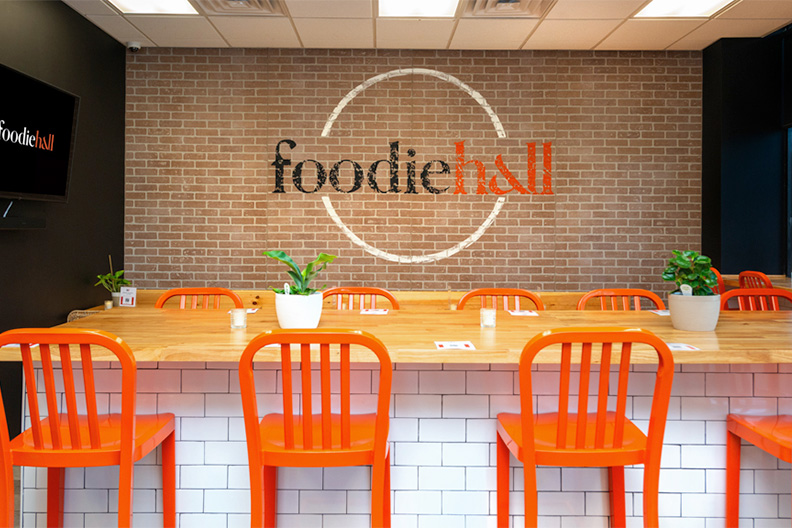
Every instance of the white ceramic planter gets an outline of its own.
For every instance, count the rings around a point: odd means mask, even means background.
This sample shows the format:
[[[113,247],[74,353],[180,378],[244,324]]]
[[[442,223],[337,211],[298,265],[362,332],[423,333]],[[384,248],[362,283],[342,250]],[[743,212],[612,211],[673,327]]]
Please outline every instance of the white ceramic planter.
[[[317,328],[321,315],[323,303],[323,297],[321,292],[316,292],[310,295],[289,295],[276,293],[276,313],[279,325],[282,329],[301,328]]]
[[[706,332],[713,331],[717,324],[720,312],[720,295],[700,296],[685,296],[678,294],[669,294],[669,307],[672,324],[675,329],[687,331],[701,331]]]

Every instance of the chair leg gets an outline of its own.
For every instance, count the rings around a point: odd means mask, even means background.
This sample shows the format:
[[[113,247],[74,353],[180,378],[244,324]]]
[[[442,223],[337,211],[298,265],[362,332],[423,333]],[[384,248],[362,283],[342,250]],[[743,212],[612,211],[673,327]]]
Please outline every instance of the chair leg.
[[[626,528],[625,479],[624,466],[613,466],[608,468],[611,515],[611,526],[614,528]]]
[[[65,468],[59,467],[50,467],[47,471],[47,528],[55,528],[63,526],[64,487]]]
[[[124,528],[131,527],[132,521],[132,499],[134,476],[134,463],[131,459],[127,461],[122,460],[120,465],[119,478],[118,517],[118,528]]]
[[[372,528],[385,528],[390,526],[390,480],[389,476],[390,470],[390,458],[389,451],[381,462],[375,461],[372,467],[372,474],[371,491],[372,495],[371,504],[371,524]]]
[[[657,528],[659,525],[659,508],[658,504],[659,498],[659,487],[660,465],[659,457],[655,457],[655,460],[644,465],[643,502],[643,523],[645,528]]]
[[[262,471],[263,487],[263,508],[264,526],[267,528],[275,528],[277,524],[277,466],[264,466]]]
[[[250,460],[249,462],[250,485],[251,499],[251,528],[262,528],[264,524],[264,468]]]
[[[739,522],[739,506],[741,443],[741,438],[731,432],[727,432],[726,474],[726,515],[725,524],[727,528],[734,528],[738,526]]]
[[[497,518],[497,528],[508,528],[509,522],[509,470],[510,454],[508,448],[499,433],[497,434],[496,473]]]
[[[175,528],[176,524],[175,496],[176,494],[175,471],[175,433],[171,433],[162,443],[162,460],[163,482],[163,524],[165,528]]]
[[[385,467],[385,483],[383,491],[383,528],[391,528],[391,490],[390,475],[391,471],[390,464],[390,450],[386,456]]]

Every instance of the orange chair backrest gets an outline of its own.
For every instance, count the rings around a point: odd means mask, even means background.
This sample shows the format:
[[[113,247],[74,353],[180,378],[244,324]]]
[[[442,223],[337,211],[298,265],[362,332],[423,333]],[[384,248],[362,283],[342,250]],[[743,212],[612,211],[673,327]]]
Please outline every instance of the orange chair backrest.
[[[772,282],[766,274],[758,271],[744,271],[739,274],[739,288],[773,288]]]
[[[335,297],[336,309],[347,309],[352,310],[373,309],[377,308],[377,298],[382,297],[386,299],[390,302],[392,309],[399,310],[399,303],[392,293],[382,288],[374,287],[335,287],[326,289],[323,293],[323,299],[330,297]]]
[[[379,362],[379,379],[376,410],[375,443],[382,451],[379,455],[384,457],[388,431],[388,415],[392,377],[392,364],[386,348],[380,340],[366,331],[316,329],[312,330],[271,330],[258,335],[245,348],[239,363],[240,388],[250,458],[260,455],[259,419],[252,360],[263,347],[274,344],[280,347],[282,384],[282,408],[275,411],[283,414],[285,448],[292,451],[343,450],[350,447],[352,405],[351,400],[351,355],[362,353],[351,349],[367,348],[370,353],[364,353],[366,362]],[[302,437],[295,436],[294,423],[296,414],[302,417]],[[331,417],[340,414],[340,430],[336,430]],[[312,373],[314,366],[318,366],[318,379],[315,388]],[[300,402],[295,410],[294,402]]]
[[[640,344],[643,356],[646,344],[655,352],[658,359],[648,433],[647,449],[654,447],[656,456],[660,454],[674,371],[673,357],[667,345],[653,333],[641,329],[610,327],[581,327],[549,330],[537,335],[526,344],[521,355],[519,369],[521,416],[523,439],[527,447],[523,453],[533,452],[534,433],[532,367],[537,354],[550,347],[556,350],[560,347],[560,368],[558,389],[549,388],[559,396],[557,425],[554,441],[557,449],[610,449],[622,447],[633,344]],[[576,421],[570,425],[569,403],[577,398]],[[599,364],[596,387],[592,387],[592,364]],[[579,358],[579,372],[574,373],[579,379],[573,384],[573,358]],[[610,368],[618,364],[618,371]],[[596,412],[590,412],[595,406]]]
[[[170,298],[179,297],[179,309],[219,309],[221,298],[226,297],[230,298],[233,302],[236,308],[244,308],[243,302],[238,294],[225,288],[213,287],[198,287],[194,288],[178,288],[169,290],[162,294],[156,302],[154,307],[161,308]]]
[[[577,310],[585,310],[587,302],[591,299],[598,298],[600,302],[600,310],[632,310],[640,311],[642,299],[645,299],[654,304],[655,309],[665,310],[665,305],[661,298],[650,291],[642,289],[623,288],[619,289],[599,289],[590,291],[582,296],[577,305]]]
[[[715,268],[711,266],[711,270],[715,275],[718,283],[717,286],[712,288],[713,293],[718,294],[722,294],[726,291],[724,281],[720,272]]]
[[[523,310],[527,309],[544,310],[544,305],[540,297],[534,293],[527,290],[514,288],[480,288],[468,292],[463,295],[458,302],[457,309],[462,310],[471,298],[480,297],[481,308],[491,308],[507,310]],[[526,299],[530,302],[525,305],[521,305],[521,299]]]
[[[737,300],[737,309],[743,311],[775,311],[780,310],[780,306],[779,299],[785,299],[792,304],[792,293],[786,290],[775,288],[740,288],[727,291],[721,298],[721,310],[725,310],[734,309],[728,306],[730,300],[736,298]]]
[[[51,328],[13,329],[0,334],[0,346],[10,344],[20,346],[34,447],[41,450],[73,450],[100,448],[98,415],[93,363],[93,356],[99,352],[101,360],[108,360],[115,356],[121,364],[121,455],[132,458],[136,403],[136,361],[128,345],[115,335],[100,330]],[[38,402],[41,388],[37,386],[34,352],[40,357],[45,399],[43,403]],[[79,391],[75,388],[75,375],[81,371],[83,388]],[[81,369],[75,372],[72,355],[78,352]],[[60,360],[61,365],[59,376],[52,362]],[[62,383],[63,403],[59,405],[62,396],[58,393],[58,380]],[[78,405],[78,394],[81,401]]]

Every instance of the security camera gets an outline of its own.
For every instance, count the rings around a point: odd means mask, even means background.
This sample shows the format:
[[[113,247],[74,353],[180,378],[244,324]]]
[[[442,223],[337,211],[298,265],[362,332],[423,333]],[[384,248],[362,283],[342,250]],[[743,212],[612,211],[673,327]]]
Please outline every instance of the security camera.
[[[138,52],[141,48],[140,42],[136,42],[132,41],[131,42],[127,42],[127,49],[132,52]]]

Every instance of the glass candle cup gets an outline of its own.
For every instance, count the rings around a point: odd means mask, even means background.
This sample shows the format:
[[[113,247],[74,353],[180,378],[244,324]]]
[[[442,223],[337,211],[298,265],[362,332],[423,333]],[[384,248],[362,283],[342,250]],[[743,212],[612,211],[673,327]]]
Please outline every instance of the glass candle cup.
[[[231,323],[230,325],[232,329],[241,329],[246,328],[246,317],[247,313],[246,309],[242,308],[236,308],[231,310],[230,315],[230,319]]]
[[[496,325],[496,310],[493,308],[482,308],[480,311],[480,326],[483,328],[494,328]]]

